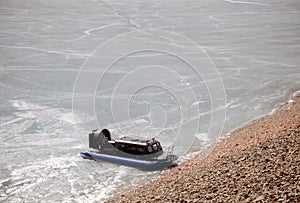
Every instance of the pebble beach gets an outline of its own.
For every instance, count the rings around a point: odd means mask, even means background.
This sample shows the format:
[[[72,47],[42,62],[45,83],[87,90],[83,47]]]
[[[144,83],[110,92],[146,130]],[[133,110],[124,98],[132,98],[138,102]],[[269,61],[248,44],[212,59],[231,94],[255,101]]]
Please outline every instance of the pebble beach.
[[[170,172],[163,175],[158,179],[107,201],[108,202],[300,202],[300,96],[294,98],[293,104],[270,116],[265,117],[231,133],[231,135],[217,143],[213,148],[170,170]]]

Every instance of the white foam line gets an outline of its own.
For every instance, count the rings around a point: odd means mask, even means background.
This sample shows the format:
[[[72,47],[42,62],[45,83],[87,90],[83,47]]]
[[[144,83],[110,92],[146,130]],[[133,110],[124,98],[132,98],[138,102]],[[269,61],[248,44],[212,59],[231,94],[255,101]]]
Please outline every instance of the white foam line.
[[[0,179],[0,185],[2,185],[4,183],[9,181],[11,179],[8,178],[4,178],[6,179]]]
[[[199,140],[203,142],[208,142],[209,141],[209,137],[207,133],[197,133],[199,134],[195,134],[194,137],[195,137]]]
[[[228,0],[223,0],[226,2],[233,3],[246,4],[261,5],[265,6],[269,6],[269,4],[258,3],[256,2],[242,1]]]
[[[92,31],[93,32],[97,30],[100,30],[105,28],[119,25],[119,26],[124,24],[108,24],[110,25],[106,25],[94,28],[89,29],[83,32],[86,33],[80,37],[74,39],[68,40],[64,40],[68,42],[73,42],[84,38],[90,35]]]
[[[65,52],[50,50],[42,49],[33,47],[21,46],[12,46],[4,45],[0,45],[0,47],[4,48],[8,48],[23,49],[28,49],[36,51],[46,52],[47,53],[51,53],[63,55],[70,55],[83,57],[87,57],[89,55],[87,54],[74,53],[70,52]]]
[[[17,118],[15,119],[14,119],[5,123],[1,124],[0,127],[2,127],[6,125],[18,122],[24,119],[22,118]]]
[[[117,25],[123,25],[121,24],[111,24],[103,26],[102,26],[95,28],[90,29],[85,31],[84,33],[87,35],[90,35],[92,31],[93,32],[94,31],[103,29],[109,27]]]

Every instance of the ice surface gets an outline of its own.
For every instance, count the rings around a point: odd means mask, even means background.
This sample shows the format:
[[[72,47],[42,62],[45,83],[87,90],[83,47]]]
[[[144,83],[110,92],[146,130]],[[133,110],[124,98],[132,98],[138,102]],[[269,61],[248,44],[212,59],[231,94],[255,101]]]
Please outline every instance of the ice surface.
[[[13,202],[61,201],[66,202],[91,202],[105,199],[128,189],[144,180],[153,178],[158,173],[150,173],[106,163],[98,163],[82,160],[77,153],[87,148],[87,134],[91,129],[107,127],[112,130],[112,136],[126,135],[142,137],[157,137],[165,147],[175,144],[175,153],[189,158],[188,149],[200,150],[210,145],[234,129],[249,121],[274,111],[286,101],[293,90],[299,89],[300,66],[300,3],[295,0],[280,1],[228,0],[195,1],[189,0],[160,0],[146,1],[136,0],[120,1],[112,0],[20,1],[0,1],[0,149],[0,201]]]

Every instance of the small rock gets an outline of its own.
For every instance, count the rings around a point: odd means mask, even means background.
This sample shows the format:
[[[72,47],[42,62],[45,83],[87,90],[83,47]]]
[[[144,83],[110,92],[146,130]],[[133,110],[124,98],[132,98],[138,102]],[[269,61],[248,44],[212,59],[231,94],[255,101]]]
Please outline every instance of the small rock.
[[[262,195],[258,197],[253,201],[256,202],[260,201],[264,199],[264,196]]]

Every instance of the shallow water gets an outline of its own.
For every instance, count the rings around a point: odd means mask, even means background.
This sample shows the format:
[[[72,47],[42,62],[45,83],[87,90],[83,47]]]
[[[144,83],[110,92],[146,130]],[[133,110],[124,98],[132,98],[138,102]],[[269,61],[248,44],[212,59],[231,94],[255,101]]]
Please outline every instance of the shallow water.
[[[84,160],[78,154],[87,147],[87,134],[92,128],[111,128],[113,137],[128,135],[143,137],[157,137],[166,148],[175,145],[174,151],[183,159],[192,151],[204,149],[234,129],[251,120],[267,114],[280,107],[281,103],[287,100],[292,91],[299,87],[300,69],[300,4],[296,1],[238,1],[232,0],[192,1],[138,1],[77,1],[1,1],[0,6],[0,94],[0,171],[0,201],[13,202],[61,201],[66,202],[91,202],[105,199],[155,177],[159,172],[146,172],[121,166]]]

